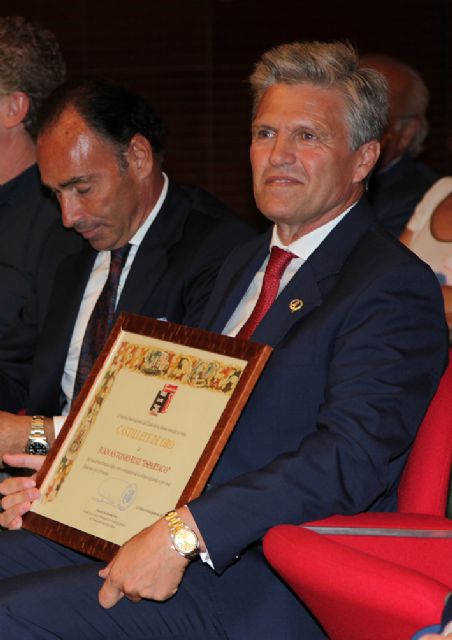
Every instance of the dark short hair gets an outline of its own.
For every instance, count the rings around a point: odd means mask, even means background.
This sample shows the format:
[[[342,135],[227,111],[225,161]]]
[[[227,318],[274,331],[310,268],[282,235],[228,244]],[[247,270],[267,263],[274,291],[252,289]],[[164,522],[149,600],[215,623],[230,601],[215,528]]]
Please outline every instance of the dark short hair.
[[[155,156],[160,163],[163,159],[166,130],[161,120],[155,113],[145,99],[122,86],[114,84],[102,79],[90,79],[79,81],[69,81],[59,86],[48,98],[44,103],[40,113],[38,125],[38,135],[42,134],[45,130],[51,128],[68,108],[74,108],[93,131],[111,143],[117,148],[120,161],[124,161],[124,153],[134,135],[139,134],[148,140]]]
[[[0,18],[0,91],[10,93],[17,91],[25,93],[29,99],[29,110],[23,124],[33,138],[36,136],[37,113],[43,100],[47,97],[49,93],[65,79],[66,69],[59,45],[54,34],[37,23],[27,21],[23,16],[7,16]]]

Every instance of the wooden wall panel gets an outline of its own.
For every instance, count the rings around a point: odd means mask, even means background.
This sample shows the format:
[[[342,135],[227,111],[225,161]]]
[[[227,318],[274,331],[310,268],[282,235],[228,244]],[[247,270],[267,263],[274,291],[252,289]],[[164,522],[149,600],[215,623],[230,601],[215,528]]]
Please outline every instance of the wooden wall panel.
[[[451,67],[452,57],[452,1],[446,0],[383,0],[365,5],[357,0],[329,1],[308,4],[299,0],[286,0],[282,3],[265,0],[131,0],[119,4],[104,0],[79,0],[70,6],[57,0],[13,0],[2,0],[1,15],[21,14],[31,19],[39,20],[55,32],[61,43],[71,76],[91,74],[102,75],[124,83],[145,94],[167,123],[170,133],[166,167],[175,179],[204,186],[236,209],[240,214],[259,225],[260,217],[253,204],[248,157],[250,98],[247,79],[259,55],[269,47],[284,42],[306,39],[350,39],[362,52],[381,51],[398,56],[417,67],[426,80],[432,97],[429,115],[431,130],[423,158],[441,174],[452,173],[452,152],[447,151],[447,136],[452,127],[451,107],[452,97]]]

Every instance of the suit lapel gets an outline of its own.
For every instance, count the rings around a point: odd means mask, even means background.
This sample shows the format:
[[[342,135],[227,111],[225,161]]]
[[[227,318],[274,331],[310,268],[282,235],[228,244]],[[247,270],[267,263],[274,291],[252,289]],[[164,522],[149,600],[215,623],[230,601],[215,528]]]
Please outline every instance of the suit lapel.
[[[280,294],[265,317],[257,328],[251,339],[260,342],[264,342],[274,346],[286,335],[293,325],[304,320],[314,309],[320,305],[340,272],[344,263],[361,237],[374,222],[372,212],[366,200],[362,198],[345,217],[329,234],[298,271]]]
[[[69,256],[61,262],[56,274],[49,304],[48,319],[44,324],[39,343],[36,360],[39,361],[41,353],[45,355],[46,362],[52,362],[52,374],[60,379],[55,383],[58,390],[60,384],[61,374],[66,358],[76,319],[78,315],[84,291],[92,269],[97,253],[87,243],[81,251]]]
[[[271,234],[270,230],[235,250],[220,271],[216,284],[207,305],[201,322],[201,326],[215,332],[220,333],[245,294],[255,274],[259,269],[268,253]]]
[[[280,294],[252,336],[251,340],[276,346],[294,325],[302,320],[322,303],[324,296],[329,289],[326,283],[331,282],[338,273],[359,239],[374,222],[372,212],[365,199],[361,199],[337,226],[333,230],[302,266]],[[208,306],[205,326],[212,331],[221,332],[228,320],[239,303],[257,270],[268,253],[271,231],[252,243],[248,243],[238,254],[233,254],[230,267],[222,276]]]
[[[300,268],[288,284],[281,292],[259,325],[251,338],[253,341],[266,343],[274,347],[285,336],[294,324],[303,320],[312,310],[320,305],[322,301],[322,296],[312,267],[307,260]]]
[[[167,253],[162,246],[154,245],[150,242],[145,242],[151,233],[148,233],[140,245],[123,289],[117,308],[117,312],[126,311],[133,313],[140,313],[147,299],[152,292],[162,274],[165,270],[167,265]]]
[[[157,216],[140,244],[118,304],[117,312],[124,311],[140,313],[146,301],[150,296],[167,269],[168,261],[168,252],[181,238],[185,221],[190,210],[190,205],[187,197],[181,189],[170,182],[167,196]]]

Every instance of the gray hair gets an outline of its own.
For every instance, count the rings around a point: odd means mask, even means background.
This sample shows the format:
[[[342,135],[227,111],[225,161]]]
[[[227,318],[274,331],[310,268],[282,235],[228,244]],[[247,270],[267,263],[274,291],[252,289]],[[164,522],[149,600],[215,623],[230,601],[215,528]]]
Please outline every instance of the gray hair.
[[[423,148],[423,144],[427,136],[429,130],[429,126],[426,115],[430,97],[429,91],[423,79],[417,70],[407,64],[396,58],[386,54],[375,53],[364,56],[363,61],[364,66],[368,63],[372,66],[372,61],[386,65],[391,66],[405,75],[409,81],[407,90],[403,96],[403,113],[399,114],[398,118],[398,122],[394,123],[395,127],[403,126],[403,122],[412,118],[418,118],[420,125],[413,138],[408,149],[413,157],[419,155]]]
[[[37,113],[43,100],[49,95],[52,90],[64,80],[66,73],[66,67],[57,40],[53,33],[37,24],[27,21],[24,17],[18,16],[0,17],[0,92],[4,94],[19,91],[24,93],[28,96],[30,104],[28,113],[23,125],[34,139],[36,133]]]
[[[374,70],[359,68],[359,59],[355,50],[350,44],[341,42],[325,43],[313,41],[280,45],[264,53],[250,78],[251,87],[253,92],[253,117],[264,93],[272,84],[282,83],[290,85],[307,83],[324,88],[337,88],[343,93],[347,109],[346,118],[350,135],[350,146],[354,151],[369,140],[380,140],[386,123],[388,110],[388,86],[383,76]]]

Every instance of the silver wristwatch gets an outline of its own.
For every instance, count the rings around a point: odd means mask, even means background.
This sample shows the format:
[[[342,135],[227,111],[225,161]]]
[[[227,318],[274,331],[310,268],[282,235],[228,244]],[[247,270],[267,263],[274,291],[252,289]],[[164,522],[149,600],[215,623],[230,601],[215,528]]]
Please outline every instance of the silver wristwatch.
[[[31,428],[28,441],[25,449],[25,453],[36,455],[46,455],[50,448],[46,435],[45,436],[44,424],[45,416],[32,416]]]
[[[181,556],[188,558],[195,558],[199,553],[199,542],[196,533],[184,523],[176,511],[171,511],[164,515],[169,527],[172,546]]]

